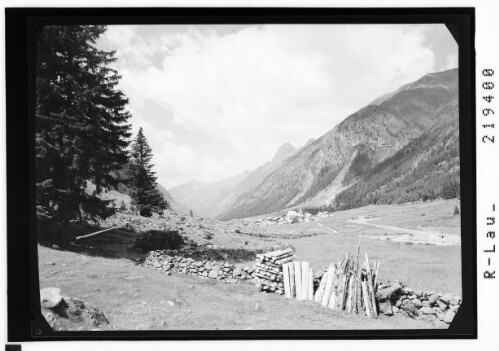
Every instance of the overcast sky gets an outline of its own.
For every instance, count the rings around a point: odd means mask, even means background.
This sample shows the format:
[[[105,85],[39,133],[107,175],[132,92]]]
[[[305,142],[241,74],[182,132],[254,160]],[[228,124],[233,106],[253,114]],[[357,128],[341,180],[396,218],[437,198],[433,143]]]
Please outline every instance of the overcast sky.
[[[271,159],[279,146],[287,142],[298,148],[311,138],[318,138],[348,116],[378,97],[426,74],[457,67],[458,46],[444,25],[326,25],[190,26],[110,26],[98,43],[99,48],[118,51],[115,65],[122,77],[119,88],[128,96],[134,134],[141,125],[154,153],[153,160],[159,183],[168,188],[194,179],[208,182],[222,179],[255,168]]]

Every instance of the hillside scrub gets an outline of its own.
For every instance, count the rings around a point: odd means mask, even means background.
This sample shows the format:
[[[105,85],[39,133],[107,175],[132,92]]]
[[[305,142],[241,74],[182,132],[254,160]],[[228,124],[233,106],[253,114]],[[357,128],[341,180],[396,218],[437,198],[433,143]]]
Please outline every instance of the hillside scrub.
[[[340,170],[329,165],[324,165],[319,171],[316,178],[315,178],[313,183],[310,187],[294,204],[298,204],[316,195],[330,184],[331,184],[338,174]]]
[[[408,144],[392,156],[379,164],[350,187],[337,195],[335,202],[336,211],[366,206],[370,204],[387,204],[411,202],[421,200],[426,201],[441,198],[447,199],[459,197],[460,193],[459,174],[459,159],[458,152],[459,148],[458,125],[456,123],[449,126],[445,125],[431,130]]]

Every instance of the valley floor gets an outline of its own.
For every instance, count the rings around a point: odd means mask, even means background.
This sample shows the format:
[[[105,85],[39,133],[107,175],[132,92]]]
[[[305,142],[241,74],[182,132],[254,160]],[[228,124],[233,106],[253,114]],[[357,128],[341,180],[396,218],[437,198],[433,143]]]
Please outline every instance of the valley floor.
[[[459,206],[459,200],[450,200],[394,205],[371,206],[345,211],[335,212],[333,216],[316,222],[260,227],[262,233],[271,233],[276,237],[281,236],[287,242],[295,247],[297,260],[309,261],[314,270],[322,268],[337,260],[347,251],[355,251],[360,239],[361,243],[361,250],[367,252],[370,259],[381,261],[380,280],[398,280],[413,288],[462,296],[461,278],[460,216],[453,214],[455,206]],[[428,233],[443,236],[448,239],[444,245],[436,245],[430,240],[424,243],[424,239]],[[365,223],[353,221],[360,215],[372,215],[374,219]],[[317,235],[303,236],[312,233]]]

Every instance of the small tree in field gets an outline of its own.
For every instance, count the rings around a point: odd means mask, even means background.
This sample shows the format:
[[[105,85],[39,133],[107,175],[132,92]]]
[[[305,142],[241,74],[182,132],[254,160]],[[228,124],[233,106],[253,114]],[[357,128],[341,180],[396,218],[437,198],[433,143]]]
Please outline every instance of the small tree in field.
[[[131,153],[131,160],[129,169],[130,175],[129,179],[133,202],[142,216],[151,216],[153,212],[161,213],[163,209],[167,208],[167,203],[160,192],[157,189],[156,176],[152,169],[153,165],[151,164],[152,152],[144,135],[142,128],[140,128],[135,139],[132,144]]]

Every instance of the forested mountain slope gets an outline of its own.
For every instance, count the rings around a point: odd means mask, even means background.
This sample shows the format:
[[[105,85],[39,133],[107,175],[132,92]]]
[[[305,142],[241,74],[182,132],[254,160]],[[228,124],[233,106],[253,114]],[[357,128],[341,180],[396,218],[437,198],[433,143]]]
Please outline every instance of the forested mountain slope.
[[[457,69],[436,73],[428,74],[418,80],[382,97],[348,117],[334,128],[287,159],[259,185],[253,190],[239,196],[232,208],[220,217],[227,219],[247,217],[271,212],[302,204],[315,205],[330,204],[339,192],[366,177],[375,167],[395,154],[412,141],[418,140],[425,145],[420,145],[421,152],[426,149],[435,149],[434,153],[439,154],[438,138],[448,129],[448,124],[455,125],[456,138],[458,118],[457,103]],[[451,143],[446,150],[456,153],[456,143]],[[409,165],[403,165],[408,170]],[[434,176],[439,177],[439,172]]]

